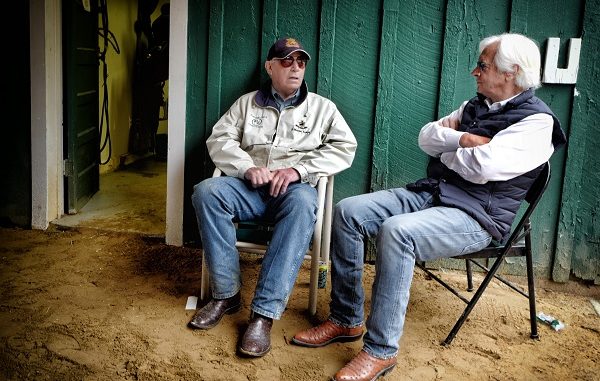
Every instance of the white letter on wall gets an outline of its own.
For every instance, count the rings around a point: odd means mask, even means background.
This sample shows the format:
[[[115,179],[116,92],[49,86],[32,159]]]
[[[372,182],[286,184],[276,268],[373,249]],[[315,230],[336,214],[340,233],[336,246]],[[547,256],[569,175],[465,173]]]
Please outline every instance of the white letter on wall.
[[[568,65],[566,69],[561,69],[557,68],[558,62],[558,58],[560,47],[560,38],[548,38],[545,62],[544,73],[542,82],[547,83],[570,84],[575,84],[577,79],[581,46],[581,38],[571,38],[569,42]]]

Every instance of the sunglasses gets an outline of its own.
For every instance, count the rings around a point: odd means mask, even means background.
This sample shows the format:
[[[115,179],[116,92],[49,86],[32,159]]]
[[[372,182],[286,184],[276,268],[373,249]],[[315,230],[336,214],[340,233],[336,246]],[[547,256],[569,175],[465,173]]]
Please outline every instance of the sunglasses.
[[[479,68],[482,72],[486,72],[488,68],[492,67],[491,66],[491,64],[488,64],[482,61],[477,61],[476,66],[476,68]]]
[[[287,68],[291,67],[295,61],[300,69],[304,69],[308,60],[307,58],[301,57],[296,58],[289,56],[288,57],[282,58],[273,58],[274,60],[278,60],[280,63],[282,67]]]

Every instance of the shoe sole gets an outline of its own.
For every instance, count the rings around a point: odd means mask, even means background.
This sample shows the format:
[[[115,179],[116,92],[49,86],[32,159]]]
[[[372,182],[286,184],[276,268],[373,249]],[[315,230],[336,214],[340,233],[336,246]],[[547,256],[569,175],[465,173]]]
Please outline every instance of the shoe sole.
[[[374,381],[381,377],[385,376],[386,375],[394,369],[394,367],[398,364],[394,364],[390,366],[381,370],[380,372],[375,375],[375,377],[368,381]],[[333,377],[332,376],[331,381],[338,381]]]
[[[261,352],[257,352],[247,351],[240,347],[239,349],[238,347],[238,351],[242,354],[249,357],[262,357],[268,353],[270,351],[271,347],[270,345],[265,351]]]
[[[212,324],[210,325],[201,326],[194,324],[192,320],[188,323],[188,327],[192,329],[199,329],[206,330],[210,329],[214,327],[218,324],[225,314],[233,314],[239,311],[241,307],[241,304],[236,306],[231,307],[224,312],[219,319]]]
[[[316,344],[304,342],[296,339],[297,338],[292,338],[291,342],[297,345],[307,347],[313,348],[322,347],[334,342],[351,342],[359,340],[362,337],[363,333],[355,336],[337,336],[325,342]]]
[[[394,364],[384,369],[377,374],[371,381],[375,381],[376,380],[380,377],[382,377],[386,375],[392,371],[395,368],[396,364]]]

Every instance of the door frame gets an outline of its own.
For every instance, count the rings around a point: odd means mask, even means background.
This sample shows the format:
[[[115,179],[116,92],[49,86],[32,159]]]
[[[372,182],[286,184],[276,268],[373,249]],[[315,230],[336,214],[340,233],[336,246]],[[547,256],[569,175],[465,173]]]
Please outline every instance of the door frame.
[[[32,228],[46,230],[50,222],[64,215],[63,141],[62,19],[61,14],[62,0],[30,0],[31,119],[32,175]],[[172,0],[170,16],[169,89],[169,137],[168,142],[165,240],[167,244],[181,246],[183,242],[183,209],[185,149],[186,93],[187,51],[187,31],[188,7],[187,0]]]

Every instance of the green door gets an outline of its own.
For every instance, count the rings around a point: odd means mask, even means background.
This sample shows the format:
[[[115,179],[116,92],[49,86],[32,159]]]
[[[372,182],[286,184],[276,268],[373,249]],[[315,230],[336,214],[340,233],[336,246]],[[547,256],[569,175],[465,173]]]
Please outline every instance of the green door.
[[[95,1],[64,0],[63,5],[63,72],[64,94],[64,143],[65,203],[66,213],[76,214],[99,189],[99,132],[98,128],[99,110],[98,50],[98,15]]]

